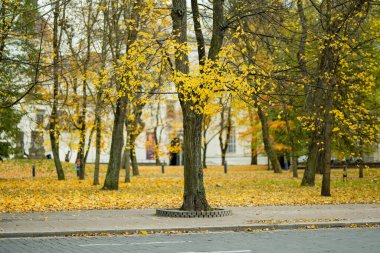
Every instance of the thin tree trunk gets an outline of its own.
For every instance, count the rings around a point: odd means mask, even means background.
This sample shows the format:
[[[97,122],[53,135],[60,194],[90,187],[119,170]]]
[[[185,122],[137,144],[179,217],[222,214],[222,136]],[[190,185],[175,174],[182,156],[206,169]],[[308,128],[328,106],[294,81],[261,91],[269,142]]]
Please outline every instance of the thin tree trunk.
[[[140,175],[139,172],[138,164],[136,154],[136,147],[135,149],[136,144],[136,140],[138,135],[132,134],[131,133],[129,137],[130,139],[130,157],[132,169],[132,172],[133,176],[138,176]]]
[[[252,130],[251,137],[251,165],[257,165],[257,149],[255,144],[257,141],[256,133],[254,131],[255,122],[254,121],[254,114],[250,108],[248,108],[249,117],[251,130]]]
[[[304,186],[315,186],[315,173],[317,164],[318,148],[317,141],[318,130],[314,130],[312,134],[309,141],[308,152],[308,158],[301,185]],[[305,52],[307,36],[308,29],[306,16],[304,12],[303,1],[301,0],[297,0],[297,8],[300,22],[301,26],[301,37],[299,46],[299,50],[297,56],[298,61],[302,76],[307,76],[307,72],[305,56]],[[305,110],[310,113],[314,112],[313,111],[313,92],[312,86],[307,84],[305,87]]]
[[[306,166],[301,184],[301,186],[314,186],[315,184],[315,172],[317,160],[318,150],[319,148],[317,143],[317,139],[318,131],[314,131],[314,132],[311,137],[308,149],[309,150],[308,155]]]
[[[156,125],[155,125],[153,133],[154,133],[155,148],[154,149],[155,157],[155,161],[156,165],[160,165],[160,152],[159,148],[161,137],[161,135],[159,138],[158,129],[160,119],[159,114],[160,116],[160,103],[159,101],[157,105],[156,116]]]
[[[101,139],[101,123],[100,100],[97,100],[96,111],[95,115],[96,121],[96,148],[95,165],[94,172],[93,185],[98,185],[100,184],[99,179],[100,163],[100,159]],[[101,99],[101,92],[98,91],[98,93],[97,97]]]
[[[323,103],[324,107],[321,115],[323,115],[323,129],[322,133],[323,139],[323,165],[322,169],[323,175],[321,193],[322,196],[331,196],[330,189],[331,160],[331,146],[332,132],[333,116],[331,113],[333,106],[333,90],[335,85],[334,74],[334,70],[337,69],[337,64],[335,64],[335,56],[334,41],[330,39],[335,35],[334,30],[331,13],[332,3],[329,1],[326,2],[326,11],[323,17],[327,20],[325,22],[326,36],[324,42],[324,48],[322,52],[319,71],[319,78],[325,94]]]
[[[322,184],[321,195],[324,196],[331,196],[330,189],[330,185],[331,163],[331,149],[332,127],[333,115],[330,113],[332,109],[332,91],[331,91],[333,87],[332,86],[330,90],[330,87],[327,92],[325,115],[324,140],[324,162],[323,171]]]
[[[159,148],[159,143],[158,132],[158,128],[156,127],[154,127],[154,142],[155,140],[154,146],[155,144],[154,148],[155,158],[155,163],[156,165],[160,165],[161,161],[160,163]]]
[[[206,161],[207,159],[207,150],[208,144],[206,143],[203,144],[202,153],[203,154],[202,165],[203,169],[206,169],[207,167]]]
[[[326,105],[324,115],[324,132],[323,130],[324,138],[324,147],[323,151],[324,155],[324,161],[322,183],[321,196],[331,196],[330,189],[330,185],[331,163],[331,152],[332,150],[331,145],[332,133],[333,115],[331,114],[333,99],[333,91],[334,85],[332,80],[327,81],[328,85],[325,104]],[[326,69],[332,68],[333,60],[333,52],[329,52],[327,56],[327,64],[330,66]]]
[[[79,148],[79,158],[80,162],[79,171],[79,179],[84,181],[85,177],[85,149],[86,141],[85,143],[86,137],[86,129],[87,131],[86,124],[86,120],[87,102],[87,98],[86,89],[87,91],[86,84],[87,86],[86,81],[83,81],[83,88],[82,93],[83,91],[82,100],[82,107],[80,119],[80,127]]]
[[[293,175],[293,177],[297,178],[298,176],[298,165],[297,161],[295,143],[293,134],[291,131],[288,114],[288,111],[286,107],[284,101],[282,101],[284,104],[283,103],[283,108],[284,112],[287,132],[289,140],[291,146],[290,157],[290,164]]]
[[[59,15],[60,1],[56,1],[55,3],[53,17],[54,15],[53,34],[53,104],[50,119],[50,129],[49,133],[51,145],[53,156],[58,178],[58,180],[64,180],[65,178],[64,173],[61,162],[59,156],[59,130],[56,128],[58,120],[58,103],[59,81],[59,76],[58,72],[59,64],[59,47],[60,47],[58,39],[58,23]]]
[[[122,168],[125,169],[125,178],[124,182],[127,183],[131,182],[130,175],[130,147],[129,138],[129,134],[127,134],[127,138],[126,145],[125,145],[123,157]]]
[[[364,178],[364,164],[363,157],[362,155],[359,167],[359,178]]]
[[[221,113],[221,121],[220,128],[221,126],[219,137],[219,142],[221,150],[221,165],[224,165],[226,161],[226,154],[231,133],[232,127],[231,112],[231,108],[228,104],[227,113],[227,124],[228,125],[224,126],[224,115],[225,109],[224,107]],[[226,130],[226,134],[224,142],[223,140],[223,134],[225,129]]]
[[[273,147],[269,135],[269,129],[267,117],[263,111],[262,112],[261,106],[259,106],[256,102],[256,106],[258,110],[258,115],[261,123],[262,129],[262,134],[264,146],[266,152],[271,164],[272,168],[273,169],[275,173],[281,173],[282,171],[276,152]]]
[[[87,145],[85,154],[84,159],[84,164],[88,163],[87,162],[87,160],[91,146],[94,132],[95,132],[95,127],[94,125],[91,129]]]
[[[101,146],[102,134],[102,109],[103,83],[99,81],[99,86],[97,92],[96,100],[95,115],[96,137],[96,146],[95,165],[94,172],[93,185],[99,185],[100,163]],[[100,78],[101,81],[103,78],[102,70],[105,70],[105,66],[107,50],[107,33],[106,29],[107,25],[107,20],[105,17],[103,20],[103,34],[102,41],[101,58],[102,62],[101,69],[99,72]]]

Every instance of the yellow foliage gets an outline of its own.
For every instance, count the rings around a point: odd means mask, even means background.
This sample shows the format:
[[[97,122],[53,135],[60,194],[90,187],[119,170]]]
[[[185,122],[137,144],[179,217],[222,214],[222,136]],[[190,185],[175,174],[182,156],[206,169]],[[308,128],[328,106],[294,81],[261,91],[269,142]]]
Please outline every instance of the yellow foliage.
[[[39,162],[36,164],[37,170],[37,178],[31,178],[31,163],[7,161],[0,165],[0,212],[27,212],[98,209],[165,208],[181,207],[183,191],[183,167],[166,167],[165,174],[161,174],[161,168],[157,166],[145,167],[140,167],[141,176],[132,178],[132,182],[128,184],[120,182],[120,189],[116,191],[109,191],[101,190],[101,186],[92,186],[93,165],[87,165],[87,175],[88,179],[81,181],[76,178],[70,164],[65,164],[67,181],[60,181],[56,179],[54,166],[52,161]],[[299,187],[301,178],[296,179],[292,178],[290,173],[275,174],[271,171],[267,171],[265,166],[229,166],[229,174],[224,174],[222,166],[210,166],[205,171],[205,186],[209,203],[212,207],[235,206],[291,205],[373,203],[380,203],[380,170],[365,169],[365,179],[359,179],[357,170],[348,170],[348,182],[342,182],[342,170],[333,170],[331,177],[332,183],[332,198],[320,197],[321,176],[317,175],[317,187]],[[101,177],[105,176],[106,166],[101,166]]]

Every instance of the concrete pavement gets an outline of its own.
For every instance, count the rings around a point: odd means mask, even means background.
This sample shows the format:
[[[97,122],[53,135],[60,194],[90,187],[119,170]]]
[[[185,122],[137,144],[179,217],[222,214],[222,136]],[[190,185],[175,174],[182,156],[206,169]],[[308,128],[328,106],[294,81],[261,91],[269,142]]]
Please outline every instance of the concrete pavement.
[[[124,235],[110,236],[48,237],[28,238],[0,238],[0,253],[7,253],[116,253],[137,252],[168,253],[243,253],[266,252],[297,253],[297,252],[318,253],[332,252],[337,253],[380,253],[380,243],[379,238],[380,228],[371,228],[349,229],[340,228],[338,229],[296,230],[283,230],[252,232],[225,232],[182,234],[162,234],[123,236]]]
[[[308,206],[271,206],[249,207],[235,207],[229,208],[234,213],[230,216],[218,218],[169,218],[155,216],[155,209],[131,210],[101,210],[34,213],[0,213],[0,237],[28,237],[99,233],[118,233],[127,232],[132,233],[140,231],[154,232],[167,231],[235,231],[251,229],[289,229],[303,227],[341,227],[353,225],[375,224],[380,226],[380,204],[360,204],[356,205],[330,205]]]

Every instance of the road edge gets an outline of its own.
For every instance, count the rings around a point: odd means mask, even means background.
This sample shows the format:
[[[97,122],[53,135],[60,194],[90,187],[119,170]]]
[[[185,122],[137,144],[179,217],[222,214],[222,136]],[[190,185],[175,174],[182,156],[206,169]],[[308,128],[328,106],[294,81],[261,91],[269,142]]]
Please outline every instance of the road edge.
[[[147,234],[172,233],[188,233],[211,232],[219,232],[228,231],[237,232],[241,231],[250,232],[257,231],[280,230],[309,229],[343,228],[350,228],[380,226],[380,221],[376,221],[372,222],[339,222],[305,223],[272,224],[257,224],[238,226],[212,226],[183,228],[179,227],[166,228],[138,229],[132,229],[94,230],[79,230],[57,231],[31,232],[22,232],[18,233],[16,232],[8,233],[0,232],[0,239],[9,238],[41,237],[73,236],[100,236],[105,235],[142,234],[146,235]]]

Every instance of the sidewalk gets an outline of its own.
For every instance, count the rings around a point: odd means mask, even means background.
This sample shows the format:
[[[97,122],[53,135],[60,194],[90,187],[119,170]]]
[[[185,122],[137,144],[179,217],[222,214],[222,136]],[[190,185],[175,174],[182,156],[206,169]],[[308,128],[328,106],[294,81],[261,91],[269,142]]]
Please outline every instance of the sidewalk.
[[[366,204],[362,205],[331,205],[309,206],[272,206],[229,208],[233,212],[232,216],[217,218],[169,218],[155,216],[155,209],[131,210],[106,210],[76,211],[45,213],[0,213],[0,237],[23,237],[46,236],[94,233],[115,233],[144,231],[153,232],[177,230],[184,231],[214,231],[256,229],[291,229],[308,226],[325,227],[340,227],[354,225],[375,224],[380,225],[380,204]]]

